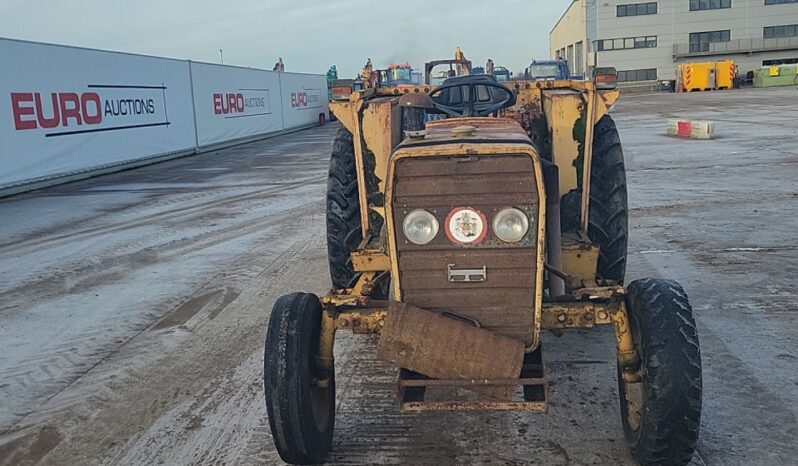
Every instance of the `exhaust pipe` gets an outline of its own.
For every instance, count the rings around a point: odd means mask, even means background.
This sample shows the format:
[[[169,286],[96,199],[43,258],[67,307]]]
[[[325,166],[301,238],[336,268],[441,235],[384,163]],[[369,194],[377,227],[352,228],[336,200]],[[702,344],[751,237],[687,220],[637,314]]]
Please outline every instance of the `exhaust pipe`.
[[[547,262],[550,267],[558,271],[562,270],[562,244],[560,210],[559,181],[558,167],[547,160],[541,159],[546,199],[546,248]],[[549,271],[548,278],[550,297],[565,295],[565,282],[563,278]]]

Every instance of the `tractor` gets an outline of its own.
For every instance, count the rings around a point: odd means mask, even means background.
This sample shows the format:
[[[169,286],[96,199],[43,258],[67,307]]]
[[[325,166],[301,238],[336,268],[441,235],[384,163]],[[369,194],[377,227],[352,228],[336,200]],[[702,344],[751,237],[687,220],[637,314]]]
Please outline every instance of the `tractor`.
[[[377,357],[394,363],[398,373],[398,409],[411,413],[452,410],[520,410],[545,413],[550,399],[541,333],[612,326],[617,357],[618,394],[624,437],[633,456],[640,464],[687,464],[692,456],[699,432],[702,392],[700,348],[693,313],[684,289],[674,281],[655,278],[637,279],[624,287],[629,233],[626,177],[620,137],[609,111],[619,97],[615,69],[597,67],[591,80],[498,81],[491,75],[452,76],[438,86],[372,87],[340,94],[329,106],[342,125],[332,147],[326,201],[327,250],[333,291],[321,297],[303,291],[279,297],[271,312],[265,344],[264,383],[269,423],[277,451],[285,462],[300,464],[321,462],[331,449],[335,414],[335,334],[339,331],[379,335]]]
[[[414,81],[413,70],[410,64],[405,63],[403,64],[390,64],[386,70],[379,70],[380,76],[380,86],[389,87],[398,87],[418,84],[420,83]]]

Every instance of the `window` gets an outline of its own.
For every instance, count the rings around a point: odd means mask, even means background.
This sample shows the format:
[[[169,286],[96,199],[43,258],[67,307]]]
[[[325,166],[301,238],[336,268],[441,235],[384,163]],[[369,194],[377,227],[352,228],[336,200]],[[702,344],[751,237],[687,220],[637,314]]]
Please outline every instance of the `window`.
[[[657,2],[649,2],[645,3],[627,4],[617,6],[617,17],[619,17],[649,15],[657,14]]]
[[[571,69],[572,73],[577,76],[583,76],[583,61],[584,54],[583,50],[584,46],[582,41],[575,43],[575,51],[574,62],[571,63],[572,68]]]
[[[641,36],[639,37],[608,39],[595,41],[595,51],[605,51],[631,49],[644,48],[657,48],[657,36]]]
[[[709,10],[731,8],[731,0],[690,0],[690,11]],[[769,0],[765,0],[766,2]]]
[[[793,3],[798,3],[798,0],[765,0],[764,3],[766,5],[782,4]]]
[[[763,60],[762,65],[763,66],[769,66],[785,64],[798,64],[798,58],[787,58],[785,59],[779,59]]]
[[[644,81],[652,81],[657,79],[657,69],[644,69],[634,70],[618,71],[617,73],[618,81],[621,82]]]
[[[798,37],[798,25],[783,25],[781,26],[764,27],[764,31],[763,35],[764,39],[782,38],[789,37]]]
[[[694,33],[690,33],[689,38],[690,48],[690,52],[705,52],[709,51],[709,44],[719,42],[727,42],[731,40],[730,35],[730,30],[722,30],[720,31],[713,31]]]
[[[566,61],[571,65],[574,61],[574,46],[570,44],[567,48]]]

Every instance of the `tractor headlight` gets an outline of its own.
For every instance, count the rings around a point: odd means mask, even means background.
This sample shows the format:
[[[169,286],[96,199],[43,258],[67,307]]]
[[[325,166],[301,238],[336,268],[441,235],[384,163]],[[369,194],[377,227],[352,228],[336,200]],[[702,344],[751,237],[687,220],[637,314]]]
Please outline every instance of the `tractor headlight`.
[[[421,245],[427,244],[434,239],[438,232],[439,228],[439,222],[432,214],[422,209],[418,209],[413,211],[404,218],[403,225],[403,229],[405,237],[414,244]]]
[[[493,221],[493,228],[494,232],[498,238],[506,242],[513,243],[521,241],[526,234],[529,228],[529,220],[524,212],[516,208],[505,208],[496,214]]]

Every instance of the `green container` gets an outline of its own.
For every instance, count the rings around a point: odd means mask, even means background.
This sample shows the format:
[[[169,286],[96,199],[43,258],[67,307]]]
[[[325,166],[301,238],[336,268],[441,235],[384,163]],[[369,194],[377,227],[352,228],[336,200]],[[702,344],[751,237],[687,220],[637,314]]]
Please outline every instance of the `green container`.
[[[798,64],[791,64],[787,65],[782,65],[771,67],[763,67],[755,71],[754,81],[753,83],[754,87],[768,87],[794,85],[798,85]],[[776,67],[778,71],[778,75],[772,76],[773,72],[776,71]]]

